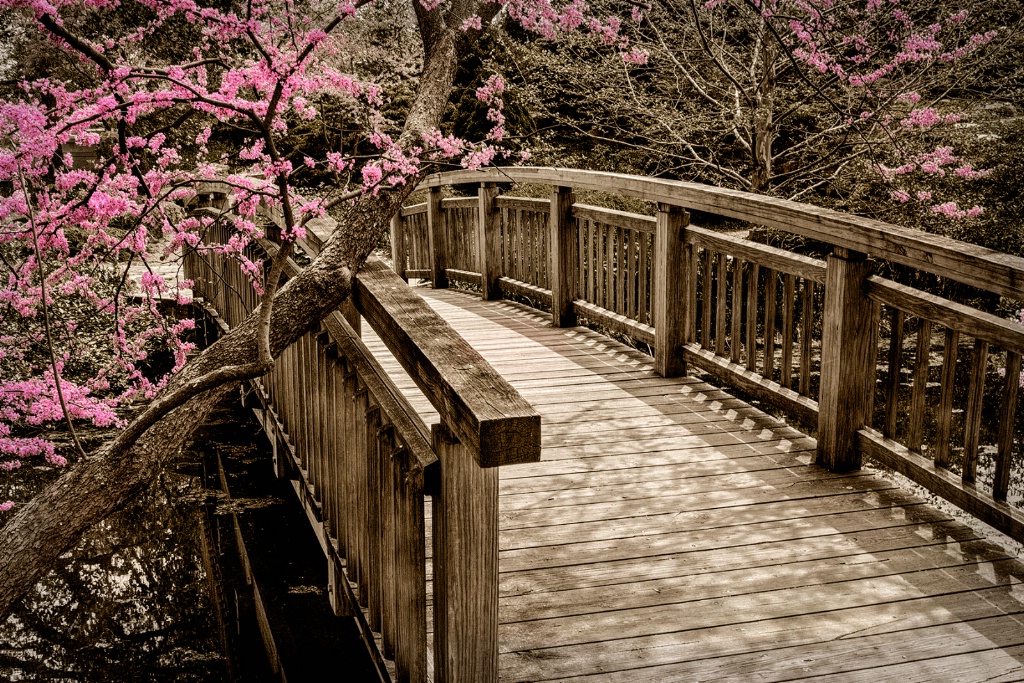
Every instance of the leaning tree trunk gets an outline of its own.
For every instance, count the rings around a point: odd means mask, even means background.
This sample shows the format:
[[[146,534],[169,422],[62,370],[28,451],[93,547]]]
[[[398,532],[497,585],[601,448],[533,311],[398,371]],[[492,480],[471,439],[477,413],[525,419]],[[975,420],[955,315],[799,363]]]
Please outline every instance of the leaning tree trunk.
[[[5,618],[19,601],[63,553],[72,547],[85,531],[123,506],[153,481],[167,459],[183,446],[217,403],[237,386],[237,382],[227,382],[198,394],[154,424],[131,446],[115,451],[107,444],[76,465],[17,512],[0,533],[0,618]],[[354,275],[387,229],[393,216],[414,186],[414,181],[401,188],[361,200],[347,211],[334,234],[327,240],[319,256],[297,276],[289,280],[273,298],[270,339],[271,353],[274,358],[314,327],[350,295]],[[432,128],[437,128],[452,91],[459,55],[468,44],[468,38],[442,26],[436,19],[426,26],[421,18],[425,49],[425,67],[400,142],[407,146]],[[163,397],[220,368],[254,363],[258,356],[258,309],[241,324],[188,363],[161,393]]]

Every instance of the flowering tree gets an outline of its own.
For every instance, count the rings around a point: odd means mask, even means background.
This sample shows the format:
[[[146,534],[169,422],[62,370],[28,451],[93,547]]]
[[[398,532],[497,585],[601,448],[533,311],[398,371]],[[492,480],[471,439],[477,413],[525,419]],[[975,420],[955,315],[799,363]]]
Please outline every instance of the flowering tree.
[[[541,69],[523,69],[557,122],[584,135],[627,146],[645,170],[797,199],[843,185],[851,175],[868,172],[886,184],[893,201],[920,203],[928,210],[956,219],[977,216],[981,208],[957,205],[954,198],[929,195],[929,180],[948,176],[969,182],[986,174],[960,158],[946,137],[965,115],[949,98],[978,78],[998,36],[992,29],[991,5],[972,1],[952,9],[926,0],[655,0],[647,9],[637,8],[619,32],[632,38],[633,65],[609,57],[594,40],[581,38],[551,49],[543,48],[521,55]]]
[[[58,481],[17,509],[0,534],[0,614],[5,614],[46,568],[90,526],[121,506],[149,482],[216,402],[241,381],[267,373],[276,356],[348,297],[355,274],[422,173],[442,162],[475,167],[503,158],[502,78],[492,76],[478,93],[493,126],[484,141],[465,140],[438,130],[460,60],[501,10],[548,39],[567,31],[588,30],[615,42],[629,56],[628,43],[614,38],[620,21],[592,16],[580,0],[556,6],[545,0],[513,0],[502,2],[416,0],[412,5],[423,50],[415,91],[399,125],[389,126],[387,95],[379,86],[341,68],[359,48],[364,0],[301,4],[288,0],[248,0],[235,6],[187,0],[141,0],[131,6],[131,23],[117,19],[128,6],[106,0],[0,0],[4,21],[52,44],[64,58],[64,73],[21,78],[16,93],[0,102],[0,258],[5,277],[0,288],[0,364],[0,468],[15,469],[23,459],[42,457],[61,465],[67,457],[26,427],[57,421],[121,426],[114,437],[88,454],[78,445],[78,459]],[[194,357],[185,336],[191,323],[163,319],[156,298],[188,283],[169,283],[150,271],[141,276],[137,292],[127,284],[130,266],[157,257],[156,237],[170,250],[211,249],[238,260],[264,302],[245,322]],[[341,101],[362,130],[360,150],[329,149],[314,158],[292,143],[291,131],[321,116],[318,104],[327,95]],[[206,213],[183,218],[175,207],[195,196],[197,186],[216,177],[233,188],[232,236],[225,244],[203,244],[204,231],[220,217]],[[331,210],[341,215],[340,227],[302,274],[278,288],[282,267],[309,221]],[[281,250],[266,264],[248,261],[244,247],[263,234],[253,217],[260,202],[282,212]],[[193,40],[187,61],[171,63],[147,49],[149,40],[176,23]],[[313,171],[335,180],[333,193],[307,202],[292,190],[296,176]],[[87,320],[92,326],[91,343],[105,343],[105,353],[84,368],[76,348]],[[99,146],[100,158],[83,169],[61,150],[70,144]],[[161,377],[144,367],[154,348],[170,348],[172,361]],[[194,140],[182,141],[180,131],[185,120],[200,121]],[[146,398],[141,407],[125,412],[125,400]],[[227,131],[216,152],[217,131]]]

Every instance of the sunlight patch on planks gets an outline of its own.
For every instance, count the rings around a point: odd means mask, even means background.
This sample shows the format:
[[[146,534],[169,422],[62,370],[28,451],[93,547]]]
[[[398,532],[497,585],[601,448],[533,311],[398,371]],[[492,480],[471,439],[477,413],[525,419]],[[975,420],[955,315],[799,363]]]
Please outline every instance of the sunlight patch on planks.
[[[510,302],[484,302],[465,292],[423,289],[422,295],[542,416],[542,462],[501,468],[499,516],[500,563],[499,630],[500,674],[503,681],[841,681],[1024,680],[1024,567],[967,528],[872,473],[832,474],[813,465],[816,445],[813,439],[693,376],[665,380],[653,373],[651,357],[584,328],[552,329],[549,316]],[[428,422],[437,416],[370,331],[365,341]]]

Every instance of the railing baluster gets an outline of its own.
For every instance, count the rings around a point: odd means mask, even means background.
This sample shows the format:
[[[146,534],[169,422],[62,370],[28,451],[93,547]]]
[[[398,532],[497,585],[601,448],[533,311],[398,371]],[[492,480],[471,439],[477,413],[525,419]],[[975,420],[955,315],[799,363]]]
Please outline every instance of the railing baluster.
[[[762,376],[770,380],[774,377],[774,367],[775,337],[776,323],[775,319],[777,302],[776,297],[776,274],[773,269],[765,268],[765,302],[763,367]]]
[[[427,679],[427,637],[425,528],[422,471],[413,471],[409,465],[410,454],[403,448],[396,455],[394,473],[396,480],[395,521],[396,532],[395,565],[396,583],[395,606],[397,617],[395,663],[398,683],[424,683]]]
[[[445,218],[441,206],[441,193],[439,188],[432,188],[428,194],[427,205],[427,221],[429,264],[434,289],[448,288],[448,279],[445,271],[447,267],[447,255],[449,247],[446,238]]]
[[[751,371],[756,371],[757,357],[757,331],[759,278],[760,266],[753,262],[750,266],[747,284],[746,311],[746,368]]]
[[[712,256],[710,249],[704,248],[701,255],[701,265],[702,271],[701,276],[701,328],[700,335],[701,345],[705,348],[710,348],[711,342],[711,329],[712,293],[713,277],[711,268]]]
[[[732,363],[739,364],[741,357],[741,332],[744,291],[743,282],[744,261],[736,257],[732,257],[732,287],[731,285],[732,298],[730,344],[730,359]]]
[[[724,355],[726,336],[726,306],[727,302],[726,267],[726,253],[719,251],[717,257],[717,271],[715,289],[716,310],[715,315],[715,353],[720,356]]]
[[[552,189],[550,200],[549,225],[550,261],[552,304],[552,324],[556,327],[572,327],[577,323],[573,307],[573,269],[576,256],[573,252],[575,237],[572,228],[574,221],[572,210],[574,196],[570,188],[558,187]]]
[[[932,326],[931,322],[925,319],[919,319],[917,338],[911,402],[909,410],[909,424],[907,440],[907,446],[912,451],[920,452],[923,441],[927,384],[930,361],[931,334]]]
[[[949,468],[951,422],[953,403],[953,397],[959,340],[959,332],[948,327],[945,332],[944,356],[940,388],[940,399],[937,418],[935,461],[936,466]]]
[[[985,381],[989,348],[989,343],[977,337],[974,346],[973,360],[968,391],[964,428],[965,433],[964,450],[962,469],[962,478],[965,483],[974,483],[976,478],[980,428],[983,408]]]
[[[795,293],[795,276],[786,272],[783,282],[783,304],[784,308],[782,336],[783,340],[782,355],[780,371],[780,384],[787,389],[792,387],[794,317],[796,304]]]
[[[482,299],[486,300],[501,299],[501,292],[498,286],[498,280],[502,274],[501,216],[495,201],[499,191],[494,183],[483,183],[478,190],[478,216],[476,225],[477,253],[478,266],[481,274]]]
[[[1006,362],[1004,380],[997,446],[997,456],[993,487],[993,497],[997,500],[1006,500],[1009,485],[1016,420],[1018,395],[1020,386],[1021,368],[1021,353],[1008,351],[1006,355]]]
[[[799,335],[800,339],[800,352],[799,385],[798,390],[801,395],[809,396],[811,392],[811,367],[814,321],[813,317],[814,307],[814,282],[803,277],[801,286],[802,306]]]
[[[886,437],[895,437],[898,412],[898,399],[900,379],[900,370],[902,362],[902,350],[904,334],[904,312],[898,309],[893,309],[891,315],[891,326],[890,343],[888,355],[888,371],[885,388],[886,413],[882,432]],[[871,388],[873,394],[873,375]]]

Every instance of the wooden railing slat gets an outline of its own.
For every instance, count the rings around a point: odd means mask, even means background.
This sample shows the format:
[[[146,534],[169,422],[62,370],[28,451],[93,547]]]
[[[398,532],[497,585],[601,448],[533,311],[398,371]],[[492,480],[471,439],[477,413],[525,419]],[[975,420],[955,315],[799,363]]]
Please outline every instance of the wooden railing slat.
[[[964,432],[965,436],[962,469],[962,478],[965,483],[974,483],[976,479],[979,442],[979,436],[983,406],[986,373],[989,349],[989,345],[987,341],[977,338],[973,350],[973,359],[970,374],[964,424]]]
[[[479,457],[482,468],[538,460],[540,456],[540,418],[528,403],[458,334],[379,260],[370,259],[357,277],[354,293],[357,307],[436,409],[447,419],[458,436]]]
[[[997,455],[993,486],[993,498],[1002,501],[1006,500],[1009,484],[1013,453],[1014,436],[1016,432],[1016,412],[1021,376],[1021,354],[1009,350],[1007,354],[1002,395],[1003,399],[1000,410],[999,434],[997,438]]]
[[[895,434],[898,414],[898,395],[902,357],[904,313],[898,309],[893,309],[890,318],[891,325],[890,344],[888,356],[888,371],[886,379],[885,391],[886,411],[882,432],[885,437],[894,438]]]
[[[934,464],[941,467],[949,467],[951,422],[953,406],[953,397],[959,341],[959,333],[956,329],[946,328],[945,333],[943,366],[940,384],[940,400],[938,410]]]

